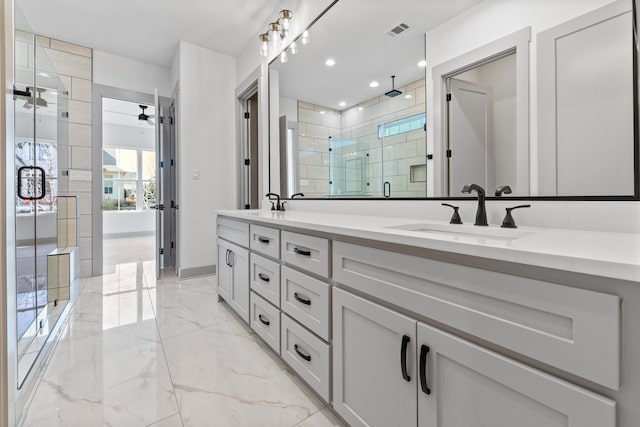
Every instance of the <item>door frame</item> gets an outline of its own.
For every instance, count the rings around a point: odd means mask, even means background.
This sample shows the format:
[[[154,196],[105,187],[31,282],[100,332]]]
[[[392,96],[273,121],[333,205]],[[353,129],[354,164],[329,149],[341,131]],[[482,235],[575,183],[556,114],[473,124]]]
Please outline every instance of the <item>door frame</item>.
[[[446,82],[450,77],[515,52],[516,58],[516,180],[513,187],[516,194],[529,195],[530,185],[530,158],[529,137],[530,133],[529,112],[529,45],[531,38],[531,27],[527,27],[433,67],[432,75],[433,87],[433,97],[430,103],[433,107],[430,124],[434,129],[433,154],[433,167],[426,169],[433,171],[433,175],[428,178],[428,197],[441,197],[446,195],[448,175],[446,157],[448,135],[447,128]]]
[[[154,95],[135,91],[98,84],[94,83],[92,88],[93,92],[92,110],[92,196],[102,195],[102,151],[103,147],[102,128],[103,124],[102,117],[102,98],[111,98],[129,102],[154,105]],[[100,203],[95,200],[92,204],[92,276],[99,276],[103,274],[103,214]],[[159,97],[160,103],[163,107],[171,104],[171,98]]]

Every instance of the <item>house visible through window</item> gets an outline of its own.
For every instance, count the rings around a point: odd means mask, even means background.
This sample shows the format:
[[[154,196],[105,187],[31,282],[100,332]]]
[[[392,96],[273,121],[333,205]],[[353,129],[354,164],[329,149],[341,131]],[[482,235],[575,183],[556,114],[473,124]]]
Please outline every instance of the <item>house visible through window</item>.
[[[155,152],[139,149],[105,148],[103,152],[103,190],[102,203],[104,211],[118,211],[145,210],[155,206]]]

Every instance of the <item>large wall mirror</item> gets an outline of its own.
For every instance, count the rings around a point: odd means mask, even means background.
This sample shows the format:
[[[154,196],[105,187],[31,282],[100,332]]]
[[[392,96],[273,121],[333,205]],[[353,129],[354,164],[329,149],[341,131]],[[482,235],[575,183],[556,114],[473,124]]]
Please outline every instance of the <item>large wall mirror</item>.
[[[638,133],[637,128],[637,53],[634,41],[634,0],[565,0],[552,2],[535,0],[453,0],[442,2],[407,0],[337,0],[309,29],[308,37],[300,38],[269,65],[270,189],[287,197],[303,192],[306,198],[434,198],[460,197],[463,184],[478,183],[492,196],[497,188],[508,184],[512,193],[503,197],[550,197],[631,200],[640,198]]]

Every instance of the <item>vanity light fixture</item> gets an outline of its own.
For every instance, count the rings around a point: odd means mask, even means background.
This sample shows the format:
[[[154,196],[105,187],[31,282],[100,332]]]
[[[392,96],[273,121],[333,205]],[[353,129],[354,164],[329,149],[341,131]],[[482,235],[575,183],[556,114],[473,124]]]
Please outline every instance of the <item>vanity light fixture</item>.
[[[374,88],[378,87],[379,86],[379,82],[375,81],[373,81],[369,83],[369,87]]]
[[[259,51],[261,56],[266,57],[269,55],[269,51],[277,49],[282,39],[286,38],[289,34],[290,24],[293,17],[292,11],[287,9],[279,11],[279,17],[276,21],[269,24],[267,32],[259,35],[260,45]]]

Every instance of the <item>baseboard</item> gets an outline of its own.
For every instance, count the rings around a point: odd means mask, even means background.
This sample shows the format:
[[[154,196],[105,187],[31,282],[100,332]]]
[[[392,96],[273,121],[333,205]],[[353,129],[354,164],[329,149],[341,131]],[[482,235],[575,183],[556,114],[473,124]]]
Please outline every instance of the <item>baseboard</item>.
[[[179,278],[182,279],[216,274],[216,265],[210,265],[208,266],[198,267],[192,268],[180,269],[178,275]]]
[[[131,237],[140,237],[156,235],[154,231],[142,231],[138,232],[118,233],[111,233],[102,235],[104,239],[124,238]]]

